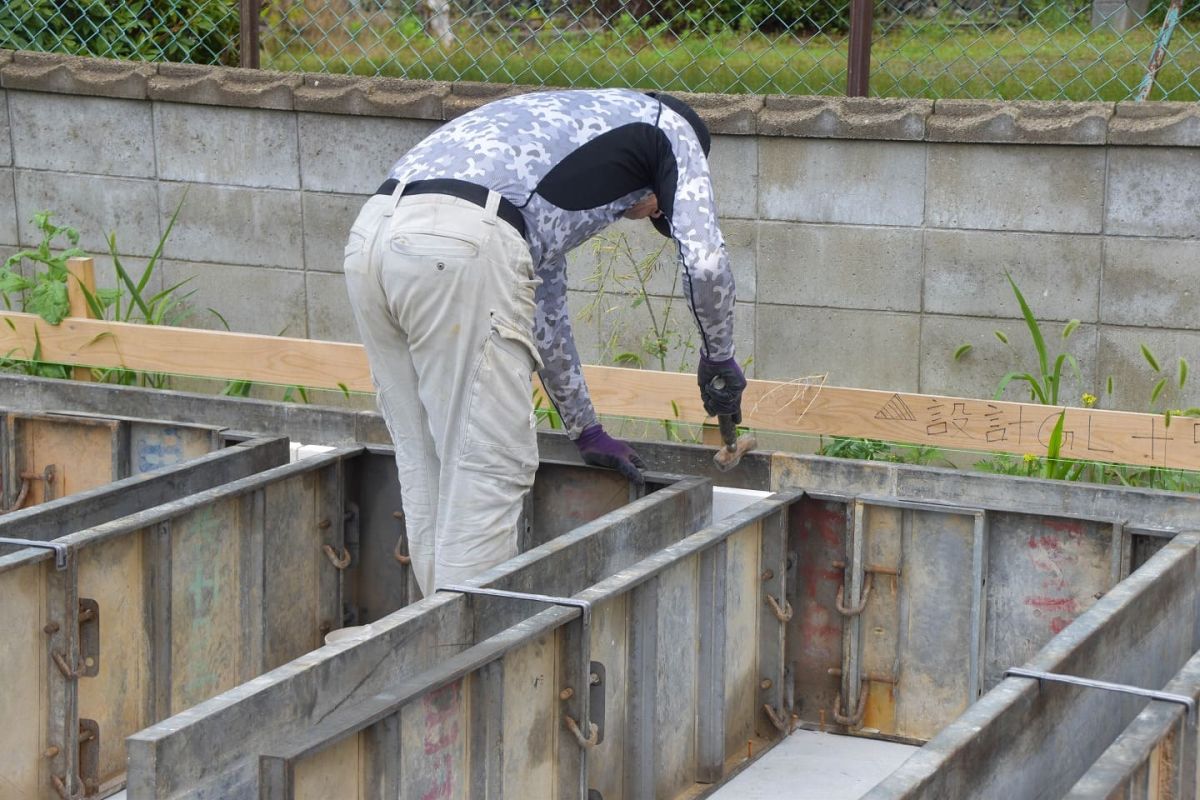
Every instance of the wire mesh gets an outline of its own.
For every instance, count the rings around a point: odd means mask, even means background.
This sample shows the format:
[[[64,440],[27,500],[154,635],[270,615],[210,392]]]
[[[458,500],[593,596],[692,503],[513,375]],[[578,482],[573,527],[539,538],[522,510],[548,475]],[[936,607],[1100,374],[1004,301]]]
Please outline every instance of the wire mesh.
[[[839,95],[845,93],[851,0],[261,0],[259,61],[265,69],[580,87],[615,86],[694,92]],[[892,97],[1125,101],[1137,94],[1172,0],[883,0],[872,3],[870,95]],[[238,3],[234,0],[175,0],[116,4],[85,0],[10,0],[0,12],[0,46],[124,58],[237,64]],[[1197,100],[1200,96],[1200,0],[1175,0],[1179,16],[1151,99]]]

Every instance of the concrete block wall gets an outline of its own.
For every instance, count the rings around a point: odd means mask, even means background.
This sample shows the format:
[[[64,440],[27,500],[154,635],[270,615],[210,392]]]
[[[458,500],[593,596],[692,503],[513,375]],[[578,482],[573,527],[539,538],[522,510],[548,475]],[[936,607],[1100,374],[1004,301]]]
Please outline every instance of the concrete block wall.
[[[821,374],[835,385],[989,397],[1003,373],[1032,366],[1033,350],[1004,273],[1010,271],[1041,320],[1053,356],[1068,319],[1081,322],[1066,345],[1081,368],[1062,393],[1070,403],[1114,377],[1116,396],[1103,405],[1143,410],[1152,381],[1139,352],[1145,342],[1170,366],[1181,356],[1200,366],[1200,300],[1193,276],[1200,249],[1200,110],[1193,104],[1037,103],[689,95],[714,132],[712,163],[718,205],[738,287],[737,348],[756,377],[786,380]],[[36,243],[31,214],[47,207],[83,233],[83,247],[104,254],[108,233],[116,231],[119,250],[137,268],[152,254],[177,206],[181,213],[166,242],[157,287],[184,284],[198,313],[188,324],[218,328],[215,308],[234,330],[350,341],[356,338],[340,273],[342,245],[356,211],[398,156],[450,117],[524,88],[137,64],[0,50],[0,256]],[[668,331],[668,369],[694,368],[696,335],[679,293],[672,248],[645,223],[623,222],[570,258],[570,299],[580,351],[592,363],[639,351],[653,318]],[[635,305],[632,264],[657,255],[658,266],[646,283],[653,302]],[[952,353],[968,341],[975,348],[958,363]],[[101,258],[100,281],[112,274]]]

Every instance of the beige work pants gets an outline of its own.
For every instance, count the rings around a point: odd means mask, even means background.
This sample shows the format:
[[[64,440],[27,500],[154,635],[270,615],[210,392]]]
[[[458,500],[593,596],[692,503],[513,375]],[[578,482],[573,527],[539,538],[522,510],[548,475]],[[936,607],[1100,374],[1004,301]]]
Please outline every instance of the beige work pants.
[[[402,183],[392,196],[378,195],[367,201],[352,228],[346,249],[344,267],[350,300],[378,393],[378,403],[394,442],[410,556],[417,581],[426,597],[438,586],[462,582],[518,553],[516,525],[524,496],[531,486],[538,459],[530,373],[541,364],[532,341],[536,279],[527,246],[516,230],[495,215],[499,196],[492,191],[487,209],[448,195],[422,194],[401,198]]]

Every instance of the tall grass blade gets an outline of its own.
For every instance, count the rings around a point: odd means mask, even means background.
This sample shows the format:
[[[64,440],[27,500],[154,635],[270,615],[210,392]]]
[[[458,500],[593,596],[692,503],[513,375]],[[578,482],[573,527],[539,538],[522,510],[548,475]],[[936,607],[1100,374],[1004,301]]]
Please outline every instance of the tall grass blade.
[[[1045,342],[1039,325],[1031,309],[1010,273],[1005,270],[1005,275],[1008,280],[1021,309],[1023,317],[1030,332],[1037,354],[1041,374],[1046,375],[1048,371],[1048,360]]]

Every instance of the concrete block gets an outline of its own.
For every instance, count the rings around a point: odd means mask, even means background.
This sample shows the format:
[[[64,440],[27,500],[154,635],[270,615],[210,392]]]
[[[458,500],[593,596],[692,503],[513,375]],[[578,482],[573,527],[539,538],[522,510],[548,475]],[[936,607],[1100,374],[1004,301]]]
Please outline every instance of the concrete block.
[[[1148,145],[1193,147],[1200,146],[1200,108],[1194,103],[1168,102],[1145,102],[1128,101],[1115,104],[1115,115],[1108,122],[1108,143],[1114,145]]]
[[[153,177],[155,173],[154,131],[149,105],[143,101],[120,99],[58,95],[20,91],[9,91],[13,158],[16,166],[29,169],[64,171],[128,177]]]
[[[446,120],[453,119],[490,102],[506,97],[524,94],[541,90],[552,90],[556,87],[548,87],[470,82],[451,83],[451,93],[443,99],[443,113]]]
[[[191,293],[186,303],[193,313],[182,323],[188,327],[225,330],[221,320],[208,309],[218,312],[232,331],[303,338],[307,337],[305,274],[298,270],[268,269],[235,265],[167,260],[162,263],[164,285],[172,286],[186,280],[180,292]]]
[[[0,245],[10,245],[15,246],[19,244],[18,208],[16,201],[15,182],[13,169],[0,169]]]
[[[588,294],[569,290],[567,299],[573,334],[582,364],[595,364],[602,363],[599,333],[602,314],[590,309],[594,298]]]
[[[918,361],[914,354],[918,352],[921,324],[920,317],[912,314],[760,304],[756,308],[755,351],[756,376],[760,378],[788,381],[825,375],[827,385],[907,391],[916,391],[918,387]]]
[[[1113,104],[1046,101],[1025,101],[1003,102],[968,100],[938,100],[927,122],[927,140],[941,142],[1100,145],[1106,143],[1108,119],[1113,115]]]
[[[1006,232],[928,230],[925,234],[924,310],[929,313],[988,317],[1003,316],[1019,318],[1021,311],[1004,273],[1008,270],[1039,319],[1098,321],[1103,241],[1100,237]]]
[[[1106,155],[1104,148],[1068,148],[1052,146],[972,146],[942,144],[930,145],[925,217],[927,226],[992,230],[1018,230],[1069,233],[1098,233],[1101,227],[1104,201],[1104,167]]]
[[[769,303],[896,311],[920,311],[922,231],[908,228],[878,228],[762,222],[759,226],[759,276],[760,296]]]
[[[603,287],[606,292],[624,294],[638,293],[641,288],[634,271],[637,265],[650,263],[646,260],[653,258],[653,268],[646,283],[646,290],[649,294],[682,297],[683,293],[677,245],[657,232],[647,221],[620,220],[567,255],[568,287],[579,291],[594,292]],[[746,220],[723,220],[722,230],[737,290],[737,300],[751,301],[755,300],[756,272],[756,223]]]
[[[299,158],[295,115],[287,112],[253,109],[211,107],[173,103],[155,103],[154,108],[159,174],[161,179],[247,186],[294,189],[299,187]]]
[[[53,211],[53,221],[76,228],[81,235],[80,246],[91,253],[108,253],[107,236],[115,231],[118,253],[147,256],[154,252],[160,237],[157,188],[154,181],[123,178],[112,178],[64,173],[17,170],[15,178],[16,205],[20,212],[19,227],[21,245],[30,246],[40,243],[41,236],[30,221],[35,211]]]
[[[647,302],[635,304],[632,297],[613,298],[597,316],[599,324],[599,364],[687,373],[693,373],[698,366],[702,340],[690,311],[682,298],[651,297]],[[736,357],[739,362],[748,362],[754,367],[756,309],[751,303],[736,303],[734,339]],[[660,334],[664,340],[666,350],[661,361],[654,350]]]
[[[1165,330],[1104,326],[1099,337],[1099,371],[1105,383],[1111,375],[1114,389],[1112,397],[1101,396],[1100,407],[1139,412],[1160,411],[1167,409],[1182,409],[1196,405],[1197,394],[1194,379],[1189,379],[1181,392],[1177,386],[1179,358],[1187,359],[1192,372],[1200,362],[1200,333],[1195,331]],[[1163,376],[1170,379],[1152,410],[1149,400],[1154,386]],[[1143,344],[1150,349],[1163,371],[1156,374],[1141,353]]]
[[[160,188],[160,212],[164,226],[187,192],[177,223],[166,244],[165,253],[168,258],[203,263],[235,264],[300,269],[303,263],[302,243],[303,234],[299,192],[211,186],[202,184],[164,184]]]
[[[302,187],[307,190],[359,194],[371,194],[386,178],[391,168],[397,160],[439,126],[436,122],[424,120],[371,119],[336,115],[303,113],[299,115],[299,139]]]
[[[450,84],[430,81],[420,81],[386,78],[369,78],[347,75],[308,74],[304,76],[304,83],[293,91],[296,111],[323,113],[440,120],[444,118],[443,101],[450,93]]]
[[[1112,147],[1108,154],[1108,180],[1105,222],[1105,232],[1109,234],[1194,238],[1200,229],[1200,151],[1192,148],[1163,148],[1159,149]]]
[[[1024,320],[972,318],[927,314],[922,325],[920,348],[920,391],[924,393],[983,399],[991,399],[1004,375],[1012,371],[1039,373],[1036,352]],[[1096,376],[1096,326],[1082,324],[1064,344],[1061,338],[1064,323],[1044,323],[1041,327],[1052,364],[1060,352],[1068,352],[1074,355],[1080,368],[1081,380],[1065,365],[1059,399],[1061,404],[1079,405],[1084,391],[1100,396],[1104,387],[1098,384]],[[1010,382],[1001,399],[1028,402],[1030,398],[1026,383]],[[972,344],[972,350],[956,362],[953,354],[963,344]],[[1007,336],[1009,344],[1005,345],[994,336],[997,329]]]
[[[147,94],[152,100],[265,109],[293,110],[293,90],[303,82],[299,74],[196,65],[163,63],[158,66],[157,72],[147,83]]]
[[[345,246],[351,226],[369,196],[363,195],[348,195],[308,192],[302,192],[302,206],[304,221],[304,254],[305,268],[310,271],[333,272],[342,272]]]
[[[933,101],[921,99],[821,97],[813,96],[767,96],[759,116],[759,133],[763,135],[793,137],[917,141],[924,140],[926,120],[933,112]]]
[[[4,90],[0,90],[0,166],[11,166],[13,162],[12,140],[10,131],[8,93]]]
[[[1105,248],[1102,320],[1107,324],[1174,329],[1200,330],[1200,294],[1195,285],[1196,264],[1200,257],[1200,240],[1137,239],[1109,236]]]
[[[767,138],[759,142],[760,218],[797,221],[887,225],[920,226],[923,214],[926,161],[924,143],[872,142]]]
[[[0,66],[0,83],[4,88],[100,97],[143,99],[147,96],[147,84],[157,67],[153,64],[71,56],[48,53],[20,51],[14,53],[11,61]]]
[[[698,93],[671,93],[692,107],[702,119],[712,134],[752,135],[758,132],[758,118],[763,105],[763,97],[748,95]]]
[[[752,137],[714,136],[709,160],[719,218],[757,219],[758,207],[758,141]]]
[[[308,329],[308,337],[314,339],[357,343],[361,341],[349,300],[343,274],[309,272],[306,276],[305,283]]]
[[[14,56],[16,51],[5,49],[0,49],[0,68],[1,68],[11,62]]]

